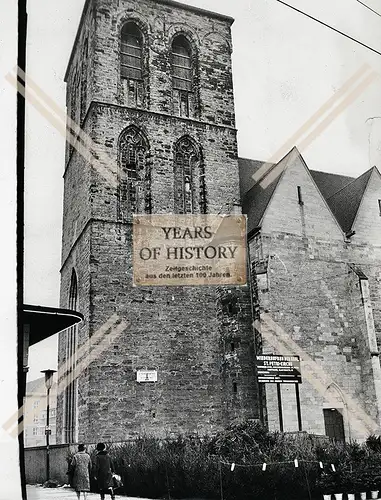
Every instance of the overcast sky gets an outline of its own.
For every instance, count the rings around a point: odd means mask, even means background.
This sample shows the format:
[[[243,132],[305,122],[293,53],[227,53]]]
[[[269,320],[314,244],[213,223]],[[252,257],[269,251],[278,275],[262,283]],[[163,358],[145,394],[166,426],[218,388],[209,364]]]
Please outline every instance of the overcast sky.
[[[233,71],[239,152],[240,156],[262,160],[267,160],[365,63],[381,74],[381,57],[303,16],[274,0],[190,0],[186,3],[232,16],[236,19],[232,27],[233,43]],[[32,106],[27,104],[27,141],[25,195],[25,303],[59,307],[59,277],[61,242],[64,153],[64,139]],[[369,120],[370,117],[381,116],[381,80],[374,82],[329,125],[302,153],[310,169],[358,176],[374,164],[381,166],[381,119]],[[85,0],[29,0],[28,73],[39,86],[64,109],[65,103],[65,87],[63,78]],[[290,0],[291,4],[322,20],[381,52],[381,18],[355,0]],[[54,337],[30,349],[30,379],[38,378],[40,370],[56,367],[56,341]],[[368,5],[381,13],[381,3],[377,0],[366,0]]]

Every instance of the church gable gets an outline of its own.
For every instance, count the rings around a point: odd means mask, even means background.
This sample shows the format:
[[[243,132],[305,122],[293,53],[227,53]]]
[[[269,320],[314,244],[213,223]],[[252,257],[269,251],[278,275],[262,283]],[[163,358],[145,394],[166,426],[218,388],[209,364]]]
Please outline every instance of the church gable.
[[[295,147],[282,161],[285,162],[284,168],[271,199],[263,216],[261,224],[263,233],[278,232],[290,233],[302,237],[312,237],[324,240],[342,240],[343,236],[340,227],[315,183],[302,157]]]
[[[360,205],[362,200],[371,175],[371,170],[369,170],[341,189],[334,194],[327,198],[327,202],[340,225],[342,229],[346,234],[350,233]]]
[[[381,245],[381,174],[375,166],[369,172],[370,174],[355,218],[353,223],[352,230],[356,232],[352,238],[354,242],[364,242],[376,245]]]

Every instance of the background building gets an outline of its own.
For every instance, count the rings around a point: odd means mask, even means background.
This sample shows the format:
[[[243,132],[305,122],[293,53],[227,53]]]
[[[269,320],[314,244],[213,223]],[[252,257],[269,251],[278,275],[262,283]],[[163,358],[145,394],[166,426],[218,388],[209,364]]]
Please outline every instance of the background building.
[[[47,395],[45,385],[45,376],[27,383],[26,387],[25,406],[24,447],[45,446],[46,442],[46,436],[45,432],[47,420]],[[50,411],[49,426],[51,430],[50,439],[50,444],[56,444],[56,414],[57,388],[56,377],[55,375],[50,395]]]

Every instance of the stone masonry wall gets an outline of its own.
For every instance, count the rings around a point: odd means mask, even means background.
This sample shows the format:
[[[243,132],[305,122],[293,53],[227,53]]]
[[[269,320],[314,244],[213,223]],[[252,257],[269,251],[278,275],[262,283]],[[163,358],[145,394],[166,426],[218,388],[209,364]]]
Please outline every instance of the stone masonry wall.
[[[151,182],[153,213],[166,213],[174,211],[174,182],[173,171],[175,142],[184,135],[189,135],[201,146],[205,171],[206,199],[209,213],[218,213],[223,205],[238,197],[239,183],[238,176],[236,134],[233,129],[211,125],[206,125],[199,122],[113,106],[94,104],[90,112],[90,119],[95,123],[92,135],[98,151],[106,154],[112,166],[117,165],[118,159],[118,141],[121,133],[129,124],[134,124],[144,131],[150,146],[150,156],[152,160]],[[92,211],[98,217],[115,219],[117,215],[117,188],[107,184],[99,173],[93,168],[92,186],[93,190],[91,195]],[[108,166],[104,165],[105,170],[109,170]],[[99,163],[103,167],[102,158]]]
[[[146,70],[149,74],[149,109],[154,112],[172,114],[172,93],[170,55],[171,42],[176,33],[182,33],[187,36],[197,54],[199,73],[196,92],[199,96],[201,111],[199,115],[200,120],[234,127],[234,107],[232,81],[230,23],[223,19],[160,3],[144,0],[125,0],[121,1],[97,0],[96,25],[96,39],[94,63],[94,79],[95,83],[94,100],[114,104],[124,105],[119,57],[120,33],[123,23],[129,19],[136,20],[146,37],[145,42],[148,52],[148,58],[146,62]]]
[[[282,334],[276,331],[275,337],[283,347],[297,349],[294,353],[301,356],[303,382],[300,387],[300,393],[304,430],[324,435],[323,408],[330,404],[325,399],[325,393],[333,383],[343,395],[342,408],[346,405],[348,400],[354,401],[360,414],[352,413],[348,421],[348,415],[344,415],[347,432],[353,438],[363,438],[367,431],[363,418],[363,412],[376,422],[377,412],[374,402],[374,386],[372,375],[358,278],[348,267],[345,262],[310,258],[308,245],[300,239],[289,235],[273,234],[271,238],[264,238],[264,253],[270,256],[267,279],[267,289],[262,289],[260,301],[265,304],[271,319],[281,330]],[[294,388],[282,386],[285,430],[297,430],[297,418]],[[269,424],[271,428],[279,428],[277,403],[275,387],[268,385],[266,389]],[[264,352],[279,353],[279,347],[274,341],[274,329],[267,336],[266,328],[262,328]]]
[[[353,255],[352,262],[358,263],[369,280],[370,290],[376,333],[378,337],[379,347],[381,340],[381,215],[379,201],[381,198],[381,177],[378,171],[374,168],[370,177],[367,188],[357,214],[353,227],[355,234],[351,239],[350,249]]]
[[[78,412],[79,438],[86,442],[102,440],[123,440],[144,432],[160,435],[189,432],[212,433],[234,419],[258,418],[257,391],[253,370],[254,354],[249,288],[230,289],[235,305],[234,312],[226,312],[224,302],[230,290],[213,287],[132,287],[131,226],[118,220],[117,201],[117,186],[103,174],[110,171],[115,179],[118,166],[118,141],[121,133],[130,123],[139,126],[148,139],[152,165],[151,188],[153,213],[169,213],[174,211],[174,143],[186,133],[200,145],[204,165],[207,207],[209,213],[221,212],[239,197],[237,150],[231,75],[230,46],[230,20],[158,2],[97,0],[93,2],[95,10],[91,15],[95,20],[94,57],[87,62],[92,66],[92,101],[84,122],[84,128],[92,138],[97,165],[89,166],[74,152],[69,158],[65,174],[62,287],[62,306],[67,300],[72,267],[77,271],[80,297],[79,309],[86,317],[80,331],[80,342],[93,342],[94,334],[114,315],[127,326],[115,339],[111,331],[106,337],[107,349],[94,359],[79,379]],[[196,98],[200,100],[196,117],[183,119],[174,115],[170,69],[169,50],[172,38],[177,32],[187,35],[197,56]],[[127,107],[119,73],[119,42],[122,23],[132,18],[143,31],[147,68],[144,85],[145,97],[140,106]],[[136,369],[157,369],[159,382],[137,384]],[[65,362],[64,336],[60,338],[60,361]],[[82,26],[85,30],[93,22],[85,18]],[[234,354],[230,344],[235,336]],[[69,80],[68,93],[74,91]]]
[[[74,121],[77,126],[83,126],[88,108],[93,99],[94,91],[94,76],[93,65],[89,63],[95,58],[95,19],[93,2],[86,2],[83,15],[84,21],[80,30],[78,31],[77,36],[70,58],[65,79],[71,91],[67,93],[66,100],[67,114],[70,119]],[[73,152],[73,146],[68,140],[66,144],[65,164],[67,165]],[[77,134],[75,130],[73,140]]]
[[[64,236],[62,246],[62,265],[64,265],[74,244],[84,230],[91,216],[91,206],[90,202],[91,190],[91,165],[75,150],[72,156],[71,162],[64,175],[63,217],[63,232]]]
[[[378,229],[379,220],[374,221],[377,204],[377,196],[381,196],[378,174],[375,170],[359,211],[356,233],[350,240],[346,239],[311,177],[300,155],[294,150],[287,159],[287,165],[263,217],[260,236],[254,237],[250,243],[251,258],[257,271],[263,342],[263,351],[269,353],[300,354],[303,382],[300,387],[303,424],[304,430],[320,434],[325,434],[323,408],[338,408],[343,416],[346,438],[365,439],[369,433],[378,431],[378,410],[375,397],[375,383],[371,360],[368,335],[360,284],[361,271],[369,280],[371,304],[375,320],[376,333],[380,334],[380,309],[381,233]],[[281,387],[285,430],[298,430],[294,387],[285,385]],[[268,420],[270,428],[279,429],[276,387],[267,383],[266,390]],[[303,203],[299,203],[297,191],[299,185]],[[354,269],[353,264],[359,269],[360,275]]]
[[[75,271],[77,278],[78,293],[77,304],[77,310],[81,312],[84,316],[84,321],[78,326],[77,333],[78,344],[77,352],[84,351],[81,359],[78,360],[80,368],[78,372],[79,376],[78,383],[80,390],[77,398],[78,402],[77,415],[79,419],[88,419],[88,367],[88,348],[81,347],[88,345],[89,338],[90,296],[90,288],[91,284],[90,277],[91,229],[88,225],[80,237],[77,243],[73,248],[61,271],[60,307],[65,308],[69,308],[69,296],[72,272]],[[58,352],[58,383],[57,406],[57,443],[63,442],[64,422],[64,393],[67,383],[64,373],[66,369],[67,355],[66,350],[68,330],[59,333]],[[83,440],[85,435],[78,436]]]
[[[221,337],[218,294],[215,287],[132,287],[131,234],[129,226],[115,223],[95,222],[92,226],[91,285],[91,303],[90,331],[96,331],[112,314],[116,314],[127,323],[127,327],[100,358],[90,364],[90,390],[88,399],[90,420],[80,420],[80,428],[88,440],[101,439],[122,440],[144,433],[151,433],[160,436],[191,432],[204,433],[214,432],[230,421],[247,417],[257,418],[254,381],[252,374],[253,360],[250,331],[250,312],[243,292],[232,292],[244,295],[237,302],[237,311],[227,320],[239,331],[240,340],[235,349],[236,365],[233,376],[238,386],[235,394],[231,381],[225,384],[222,372],[226,373],[225,352],[230,353],[231,343],[225,344]],[[158,383],[136,383],[137,369],[154,369],[158,371]]]

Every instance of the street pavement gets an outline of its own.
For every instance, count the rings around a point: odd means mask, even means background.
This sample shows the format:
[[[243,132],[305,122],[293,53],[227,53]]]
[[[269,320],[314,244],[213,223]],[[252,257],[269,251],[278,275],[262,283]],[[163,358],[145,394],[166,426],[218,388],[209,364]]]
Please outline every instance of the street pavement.
[[[70,488],[44,488],[41,486],[35,486],[27,485],[27,500],[77,500],[76,494],[74,490]],[[93,493],[87,493],[87,500],[100,500],[100,495]],[[120,496],[116,495],[116,499],[127,500],[150,500],[141,498],[137,499],[133,499],[132,497]],[[110,499],[110,495],[106,495],[106,499]],[[84,498],[81,494],[81,500]]]

